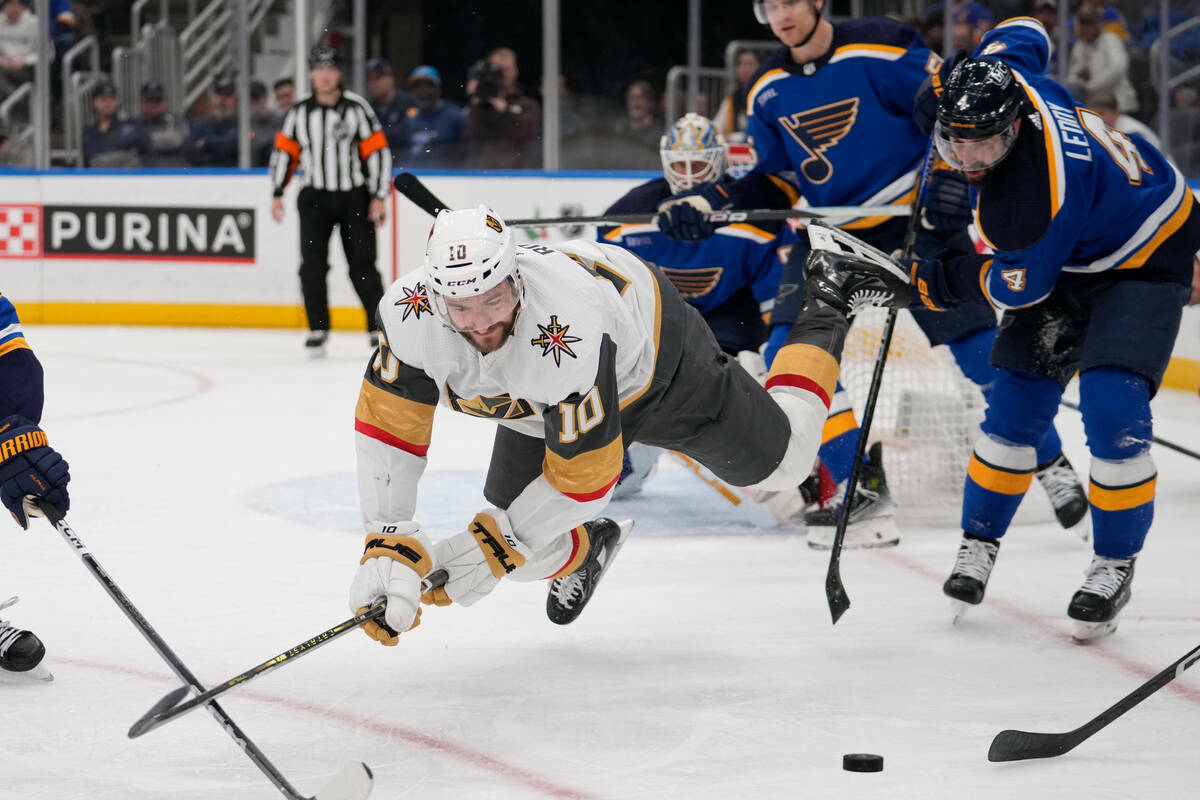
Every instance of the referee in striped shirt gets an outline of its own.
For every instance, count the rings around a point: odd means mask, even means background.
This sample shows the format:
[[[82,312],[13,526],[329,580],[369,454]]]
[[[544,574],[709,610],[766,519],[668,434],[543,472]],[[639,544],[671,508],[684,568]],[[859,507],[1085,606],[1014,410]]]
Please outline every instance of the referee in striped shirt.
[[[338,226],[353,285],[366,312],[371,347],[377,346],[376,311],[385,289],[376,266],[376,228],[385,218],[385,200],[390,190],[391,156],[382,127],[366,99],[341,86],[341,57],[336,49],[319,44],[310,51],[309,62],[313,92],[289,110],[276,137],[270,169],[274,192],[272,215],[278,223],[284,216],[282,193],[297,166],[301,167],[303,186],[298,197],[301,262],[299,274],[310,333],[304,345],[314,357],[322,356],[330,327],[327,283],[329,242],[334,226]]]

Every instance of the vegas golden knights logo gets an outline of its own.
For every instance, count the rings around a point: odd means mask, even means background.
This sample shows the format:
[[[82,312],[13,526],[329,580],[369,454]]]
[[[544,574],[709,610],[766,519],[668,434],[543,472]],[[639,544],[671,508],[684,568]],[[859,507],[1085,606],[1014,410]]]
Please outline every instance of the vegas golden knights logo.
[[[454,410],[475,417],[494,419],[519,419],[534,416],[535,412],[527,401],[513,398],[507,393],[490,397],[479,395],[469,399],[457,395],[447,383],[446,390],[449,403]]]
[[[815,184],[823,184],[833,176],[834,166],[823,153],[834,146],[849,133],[857,118],[859,100],[858,96],[795,114],[787,117],[780,117],[778,121],[792,136],[809,155],[800,165],[800,171],[805,179]]]

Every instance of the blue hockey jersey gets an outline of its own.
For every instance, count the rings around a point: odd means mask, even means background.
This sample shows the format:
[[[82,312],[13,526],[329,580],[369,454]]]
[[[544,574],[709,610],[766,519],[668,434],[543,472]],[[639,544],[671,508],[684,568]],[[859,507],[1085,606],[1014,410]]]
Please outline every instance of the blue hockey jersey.
[[[972,284],[997,308],[1014,308],[1035,304],[1051,293],[1061,272],[1098,273],[1121,270],[1138,279],[1191,283],[1190,259],[1165,256],[1167,251],[1197,247],[1185,227],[1195,201],[1180,171],[1143,138],[1108,128],[1098,114],[1077,105],[1064,87],[1043,75],[1052,45],[1044,28],[1033,18],[1012,18],[987,33],[974,54],[1003,60],[1011,69],[1029,99],[1013,149],[984,186],[973,192],[976,224],[985,242],[995,251],[994,257],[969,255],[946,263],[951,272],[969,271]],[[1188,241],[1171,240],[1178,233]]]
[[[713,236],[705,240],[693,242],[676,241],[662,234],[654,223],[601,227],[597,234],[598,241],[619,245],[657,266],[686,300],[702,313],[711,312],[723,305],[738,291],[747,287],[751,290],[762,314],[770,313],[779,286],[782,263],[778,253],[779,232],[786,227],[778,221],[752,224],[733,224],[717,228]],[[637,186],[611,206],[605,214],[652,213],[672,195],[666,179],[659,178]],[[726,177],[721,183],[728,185],[730,181]]]
[[[0,419],[15,413],[36,423],[40,421],[43,405],[43,374],[41,366],[26,342],[15,307],[6,297],[0,294]]]
[[[924,47],[918,33],[903,24],[882,17],[835,23],[831,48],[817,60],[804,64],[794,63],[786,46],[767,59],[751,82],[747,105],[747,133],[759,157],[754,172],[772,174],[793,172],[803,198],[799,206],[910,204],[915,197],[917,176],[929,143],[912,120],[913,99],[923,80],[941,64],[940,56]],[[889,217],[826,219],[845,229],[870,228],[887,221]],[[737,207],[746,207],[738,197]]]

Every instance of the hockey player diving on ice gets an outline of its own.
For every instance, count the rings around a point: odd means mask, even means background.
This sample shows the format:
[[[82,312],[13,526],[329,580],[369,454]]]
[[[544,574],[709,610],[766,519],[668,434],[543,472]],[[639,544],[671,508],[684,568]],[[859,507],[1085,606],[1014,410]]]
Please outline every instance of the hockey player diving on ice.
[[[633,441],[679,450],[731,484],[769,491],[798,486],[810,473],[834,387],[848,322],[859,304],[902,305],[908,301],[908,273],[886,260],[878,262],[832,249],[816,250],[808,263],[805,304],[776,358],[764,388],[720,348],[703,319],[657,269],[620,247],[584,240],[516,246],[513,232],[498,215],[483,207],[439,212],[429,236],[423,266],[398,278],[380,303],[381,345],[362,382],[355,418],[359,484],[367,544],[349,591],[349,605],[355,612],[387,597],[385,620],[363,625],[369,636],[389,646],[419,622],[420,602],[469,606],[486,596],[502,580],[550,580],[547,615],[561,625],[576,619],[633,526],[597,517],[607,505],[621,470],[623,452]],[[483,494],[492,507],[482,509],[453,536],[430,535],[414,518],[417,492],[431,438],[434,409],[438,406],[495,421],[497,428]],[[443,586],[421,593],[421,580],[441,569],[448,574]]]

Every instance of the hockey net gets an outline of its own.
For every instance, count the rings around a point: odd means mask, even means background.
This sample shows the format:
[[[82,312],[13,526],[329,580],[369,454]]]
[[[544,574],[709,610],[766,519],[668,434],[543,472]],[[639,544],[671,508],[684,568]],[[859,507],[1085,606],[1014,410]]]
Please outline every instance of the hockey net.
[[[979,388],[962,374],[946,346],[932,347],[907,310],[898,314],[868,441],[883,443],[884,470],[900,517],[955,524],[960,515],[965,474],[986,404]],[[857,314],[847,338],[841,365],[841,381],[851,398],[857,419],[861,422],[887,314],[885,309],[871,308]]]

